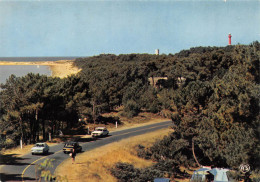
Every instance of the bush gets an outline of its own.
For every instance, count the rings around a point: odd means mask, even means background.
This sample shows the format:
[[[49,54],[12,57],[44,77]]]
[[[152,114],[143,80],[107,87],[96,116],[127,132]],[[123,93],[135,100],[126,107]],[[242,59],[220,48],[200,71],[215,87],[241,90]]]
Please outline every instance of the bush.
[[[172,160],[164,160],[160,161],[156,164],[150,167],[142,169],[134,168],[133,164],[125,163],[117,163],[114,168],[111,169],[111,173],[121,182],[127,182],[131,181],[136,182],[153,181],[155,178],[159,178],[167,176],[167,177],[172,176],[178,176],[183,177],[185,174],[181,172],[177,164]]]
[[[256,170],[252,172],[251,178],[253,182],[260,182],[260,170]]]
[[[121,124],[120,118],[116,116],[117,117],[108,116],[110,117],[99,116],[96,121],[96,123],[106,124],[110,123],[115,124],[117,121],[117,124]]]
[[[137,116],[140,111],[140,106],[133,100],[129,100],[124,108],[124,110],[122,114],[124,116],[128,118],[133,118],[131,117]]]
[[[163,173],[160,171],[152,167],[143,169],[133,168],[135,167],[131,164],[127,163],[117,163],[115,167],[111,169],[111,173],[121,182],[138,182],[149,181],[153,181],[154,178],[161,177],[163,176]]]
[[[152,102],[149,106],[148,110],[153,113],[158,113],[160,108],[159,109],[159,105],[158,100],[157,102],[156,100]]]
[[[5,149],[6,148],[10,148],[16,146],[16,142],[13,140],[9,138],[7,138],[4,142]]]
[[[137,156],[141,158],[148,159],[152,158],[151,157],[151,155],[149,155],[148,151],[147,153],[145,147],[142,145],[138,145],[137,148]]]
[[[134,168],[134,166],[128,163],[117,163],[114,168],[111,169],[111,171],[112,175],[116,177],[120,182],[122,182],[137,181],[135,180],[137,177],[137,180],[140,173],[140,170]]]

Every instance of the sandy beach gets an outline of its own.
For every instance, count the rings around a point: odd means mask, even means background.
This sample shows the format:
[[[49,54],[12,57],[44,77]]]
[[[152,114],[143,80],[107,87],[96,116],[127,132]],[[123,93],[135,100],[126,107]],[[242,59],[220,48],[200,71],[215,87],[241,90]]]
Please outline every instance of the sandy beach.
[[[35,62],[18,62],[4,61],[0,61],[0,66],[3,65],[25,65],[23,66],[30,65],[37,65],[42,66],[40,65],[49,66],[52,72],[52,76],[54,77],[58,77],[63,78],[73,74],[77,74],[77,73],[82,70],[78,68],[74,66],[73,67],[74,60],[62,60],[58,61],[53,61]]]

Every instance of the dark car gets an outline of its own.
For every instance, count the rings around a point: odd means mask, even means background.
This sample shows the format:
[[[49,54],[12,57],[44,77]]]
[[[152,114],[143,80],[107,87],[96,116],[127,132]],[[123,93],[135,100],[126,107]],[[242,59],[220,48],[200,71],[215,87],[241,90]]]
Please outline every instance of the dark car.
[[[66,142],[64,146],[63,151],[65,153],[71,153],[73,149],[74,147],[76,151],[77,152],[81,152],[82,151],[82,147],[77,143],[79,142],[75,142],[69,141],[71,142]]]

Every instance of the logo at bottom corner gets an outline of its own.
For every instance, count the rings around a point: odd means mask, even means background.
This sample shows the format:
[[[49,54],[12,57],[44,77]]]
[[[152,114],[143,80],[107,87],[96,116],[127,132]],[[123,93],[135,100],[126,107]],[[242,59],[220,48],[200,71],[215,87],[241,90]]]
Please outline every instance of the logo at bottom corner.
[[[239,167],[239,168],[242,173],[246,173],[250,171],[250,167],[249,164],[241,164]]]

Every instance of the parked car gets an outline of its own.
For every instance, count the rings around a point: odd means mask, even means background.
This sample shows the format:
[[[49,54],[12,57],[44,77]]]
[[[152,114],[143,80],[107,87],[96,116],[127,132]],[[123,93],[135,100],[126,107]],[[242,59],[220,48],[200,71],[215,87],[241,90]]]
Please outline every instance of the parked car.
[[[92,137],[105,136],[106,136],[110,133],[109,132],[106,127],[98,127],[94,129],[96,130],[92,132]]]
[[[78,152],[82,152],[82,146],[80,146],[78,142],[77,142],[69,141],[71,142],[66,142],[64,146],[63,151],[66,155],[66,153],[71,153],[74,147],[77,153]]]
[[[48,154],[49,150],[49,146],[45,143],[36,143],[32,149],[31,147],[31,151],[32,155],[37,154]]]

